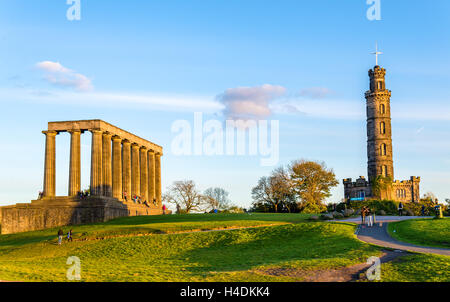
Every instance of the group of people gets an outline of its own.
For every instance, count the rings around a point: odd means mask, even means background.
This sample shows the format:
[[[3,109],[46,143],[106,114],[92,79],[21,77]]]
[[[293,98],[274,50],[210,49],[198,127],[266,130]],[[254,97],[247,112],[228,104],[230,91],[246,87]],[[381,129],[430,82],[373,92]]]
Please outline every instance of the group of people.
[[[58,245],[61,245],[62,244],[62,240],[64,235],[64,231],[60,228],[58,231]],[[71,228],[67,234],[67,238],[68,242],[72,242],[73,240],[72,236],[73,234],[72,230]]]
[[[90,192],[89,190],[85,190],[83,191],[79,191],[77,194],[78,198],[82,200],[86,199],[90,196]]]
[[[135,203],[141,203],[141,197],[135,194],[133,196],[132,194],[131,200]],[[123,200],[128,201],[128,196],[127,192],[124,191],[122,194],[122,196]]]
[[[142,197],[135,194],[131,197],[131,200],[135,203],[140,203],[148,204],[146,200],[142,202]],[[122,196],[123,200],[128,201],[128,195],[126,191],[125,190],[122,194]],[[153,203],[156,207],[156,199],[155,200],[154,198]]]
[[[361,210],[361,214],[362,224],[365,224],[367,221],[367,226],[372,227],[375,221],[375,212],[368,207],[364,206],[363,207]]]

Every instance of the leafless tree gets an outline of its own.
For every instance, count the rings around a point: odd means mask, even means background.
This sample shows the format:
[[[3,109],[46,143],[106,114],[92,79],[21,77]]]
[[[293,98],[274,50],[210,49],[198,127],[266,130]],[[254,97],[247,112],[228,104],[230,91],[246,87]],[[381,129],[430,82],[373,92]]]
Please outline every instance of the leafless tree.
[[[179,208],[189,213],[193,211],[203,211],[205,206],[207,202],[207,198],[198,190],[194,181],[190,180],[186,180],[184,181],[175,181],[172,186],[168,188],[167,192],[164,194],[163,198],[164,202],[175,204]]]
[[[290,213],[295,206],[295,195],[292,189],[292,182],[288,174],[284,168],[280,167],[272,172],[271,176],[260,178],[257,186],[252,189],[252,196],[255,205],[259,205],[263,206],[269,205],[275,212],[279,212],[284,205]]]
[[[217,187],[215,188],[208,188],[204,193],[205,197],[207,197],[207,201],[211,209],[226,210],[230,207],[229,193],[225,190],[222,188]]]

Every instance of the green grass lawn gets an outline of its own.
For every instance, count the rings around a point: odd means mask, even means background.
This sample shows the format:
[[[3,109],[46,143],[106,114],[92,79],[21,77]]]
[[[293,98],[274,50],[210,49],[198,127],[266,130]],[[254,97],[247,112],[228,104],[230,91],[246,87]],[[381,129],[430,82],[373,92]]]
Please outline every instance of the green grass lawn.
[[[56,229],[9,235],[0,235],[0,280],[19,281],[66,281],[67,257],[76,256],[81,259],[81,281],[268,281],[302,281],[304,275],[278,275],[270,272],[281,269],[296,270],[306,273],[320,269],[338,268],[365,262],[369,257],[381,255],[381,249],[358,240],[354,234],[356,225],[348,223],[322,222],[307,222],[309,215],[291,214],[223,214],[216,215],[203,214],[199,215],[179,215],[132,217],[123,218],[99,224],[73,227],[76,241],[69,243],[65,241],[61,247],[56,244]],[[449,265],[449,257],[436,258],[426,255],[422,258],[426,266],[421,266],[421,258],[413,258],[411,263],[418,263],[410,269],[402,262],[390,264],[383,268],[388,281],[402,281],[417,273],[438,271],[445,265]],[[188,232],[202,230],[221,230],[229,228],[242,228],[237,230],[202,232]],[[448,281],[448,274],[435,277],[442,281]]]
[[[254,213],[250,215],[246,214],[222,214],[218,215],[212,214],[167,215],[155,216],[148,216],[128,217],[112,220],[105,223],[101,223],[90,225],[63,227],[65,234],[72,228],[74,240],[88,240],[100,238],[105,238],[142,235],[176,233],[183,232],[211,230],[275,225],[279,225],[302,222],[312,216],[308,214],[264,214]],[[56,235],[59,228],[52,228],[54,229],[7,235],[0,235],[0,246],[19,245],[42,242],[56,242]]]
[[[391,236],[401,241],[407,242],[419,245],[434,247],[450,248],[450,218],[444,219],[427,219],[407,220],[388,224],[388,230]]]
[[[434,255],[417,254],[400,258],[399,260],[391,263],[382,264],[381,271],[382,281],[385,282],[450,282],[450,257]]]

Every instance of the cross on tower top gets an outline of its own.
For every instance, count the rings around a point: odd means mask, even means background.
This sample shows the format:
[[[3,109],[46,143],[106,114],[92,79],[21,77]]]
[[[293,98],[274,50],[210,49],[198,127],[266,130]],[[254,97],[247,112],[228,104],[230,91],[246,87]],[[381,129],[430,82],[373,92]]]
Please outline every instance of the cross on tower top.
[[[378,45],[376,42],[376,47],[375,52],[374,52],[370,54],[374,54],[376,58],[376,66],[378,66],[378,56],[384,53],[378,51]]]

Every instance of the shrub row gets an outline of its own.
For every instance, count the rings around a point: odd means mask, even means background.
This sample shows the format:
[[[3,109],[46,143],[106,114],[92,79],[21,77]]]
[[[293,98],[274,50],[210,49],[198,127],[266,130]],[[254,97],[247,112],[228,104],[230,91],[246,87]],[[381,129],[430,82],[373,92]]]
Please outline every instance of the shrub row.
[[[344,209],[352,209],[359,213],[359,211],[364,205],[374,211],[378,215],[398,215],[398,207],[399,203],[391,200],[367,200],[365,201],[350,201],[350,203],[341,203],[336,206],[336,211],[341,211]],[[416,203],[409,202],[407,203],[403,203],[404,207],[404,214],[410,216],[422,216],[422,205],[426,206],[425,207],[425,216],[431,216],[435,215],[435,203],[431,201],[421,201]],[[447,207],[444,206],[443,212],[448,213]]]

